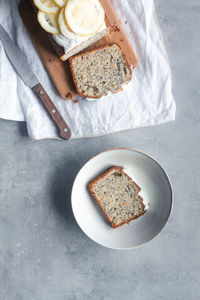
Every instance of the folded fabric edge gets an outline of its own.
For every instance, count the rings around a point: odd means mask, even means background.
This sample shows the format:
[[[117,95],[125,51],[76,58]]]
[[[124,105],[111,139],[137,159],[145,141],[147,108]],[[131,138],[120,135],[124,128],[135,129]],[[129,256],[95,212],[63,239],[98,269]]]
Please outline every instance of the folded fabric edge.
[[[10,117],[6,117],[0,114],[0,119],[8,121],[21,122],[25,122],[26,124],[26,120],[21,118],[22,119],[17,118],[19,119],[16,118],[15,120],[15,117],[9,118]]]
[[[158,20],[157,15],[155,9],[155,2],[154,0],[152,1],[153,5],[153,11],[155,22],[159,32],[163,48],[164,53],[166,58],[169,70],[167,71],[169,71],[170,81],[171,91],[170,91],[172,95],[173,100],[175,104],[176,107],[176,104],[174,96],[172,92],[172,75],[171,68],[170,64],[169,59],[165,45],[163,36]]]
[[[112,134],[116,134],[121,132],[130,131],[136,129],[148,127],[152,127],[162,125],[176,121],[175,120],[175,110],[174,113],[170,115],[170,118],[160,121],[159,122],[159,123],[154,122],[154,124],[148,125],[150,124],[145,124],[137,125],[133,128],[127,129],[123,129],[119,131],[109,131],[106,133],[91,135],[83,136],[79,136],[71,137],[70,140],[87,139],[95,138],[100,137],[106,136]],[[34,135],[29,134],[29,138],[31,141],[35,141],[45,139],[55,139],[59,140],[64,141],[63,139],[57,136],[48,137],[46,136],[38,138],[34,137]]]

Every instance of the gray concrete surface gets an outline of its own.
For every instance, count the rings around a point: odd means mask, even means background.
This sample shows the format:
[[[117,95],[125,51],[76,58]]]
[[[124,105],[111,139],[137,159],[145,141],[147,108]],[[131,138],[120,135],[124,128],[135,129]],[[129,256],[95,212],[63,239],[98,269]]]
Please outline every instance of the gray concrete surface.
[[[156,9],[172,68],[174,93],[177,103],[177,117],[176,122],[152,128],[144,128],[93,139],[66,142],[54,141],[29,142],[25,124],[0,120],[0,300],[50,300],[87,299],[154,300],[158,299],[169,300],[195,300],[200,299],[200,193],[200,51],[200,0],[170,0],[166,1],[156,0]],[[72,183],[80,167],[93,155],[105,149],[118,146],[125,146],[138,148],[152,155],[166,168],[173,184],[175,200],[171,218],[161,235],[144,247],[131,251],[113,251],[99,246],[91,241],[81,232],[73,218],[70,205],[70,195]]]

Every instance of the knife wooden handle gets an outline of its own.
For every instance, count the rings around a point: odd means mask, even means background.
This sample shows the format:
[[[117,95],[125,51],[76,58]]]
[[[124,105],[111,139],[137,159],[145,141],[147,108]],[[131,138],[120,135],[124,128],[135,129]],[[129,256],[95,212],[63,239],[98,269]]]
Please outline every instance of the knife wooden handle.
[[[68,126],[62,117],[52,101],[49,97],[44,89],[41,84],[38,84],[32,88],[34,90],[41,101],[51,116],[53,120],[57,125],[60,131],[60,137],[67,140],[71,137],[71,132]]]

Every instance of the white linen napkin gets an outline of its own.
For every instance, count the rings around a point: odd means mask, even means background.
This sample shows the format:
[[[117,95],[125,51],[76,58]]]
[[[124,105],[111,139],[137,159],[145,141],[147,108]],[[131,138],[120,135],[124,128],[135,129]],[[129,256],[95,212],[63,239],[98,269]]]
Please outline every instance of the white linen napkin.
[[[176,105],[171,90],[171,75],[168,60],[161,33],[158,24],[155,13],[153,0],[111,0],[114,8],[123,25],[128,37],[139,60],[139,64],[133,72],[133,77],[131,81],[124,91],[110,96],[104,99],[94,101],[82,100],[78,104],[71,101],[65,101],[60,98],[34,47],[19,15],[15,0],[6,1],[0,0],[0,22],[19,48],[23,51],[32,69],[35,73],[41,83],[71,129],[73,138],[93,137],[123,130],[139,127],[157,125],[175,120]],[[28,132],[30,139],[54,138],[58,138],[58,132],[56,127],[31,89],[26,86],[11,65],[4,51],[1,41],[0,42],[0,118],[22,121],[26,120]]]

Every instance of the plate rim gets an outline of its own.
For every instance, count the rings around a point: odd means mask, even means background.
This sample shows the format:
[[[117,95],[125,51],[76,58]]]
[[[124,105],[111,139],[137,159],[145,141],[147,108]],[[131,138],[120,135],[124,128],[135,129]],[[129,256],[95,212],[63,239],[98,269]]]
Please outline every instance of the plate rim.
[[[113,147],[115,148],[110,148],[100,152],[94,155],[81,167],[76,175],[75,179],[74,179],[71,191],[71,205],[74,218],[76,222],[81,230],[90,240],[99,245],[108,249],[123,251],[136,249],[146,245],[160,235],[160,234],[164,229],[169,221],[170,218],[172,213],[174,201],[174,193],[173,186],[168,174],[162,165],[155,159],[150,155],[145,152],[135,148],[129,147]],[[83,168],[92,160],[96,157],[106,152],[114,151],[118,151],[116,150],[127,150],[137,152],[142,154],[146,156],[155,162],[162,170],[166,176],[167,179],[169,184],[171,197],[170,210],[165,223],[161,230],[152,238],[148,241],[136,246],[128,247],[113,247],[105,245],[93,239],[83,230],[76,217],[74,211],[72,198],[76,179]]]

